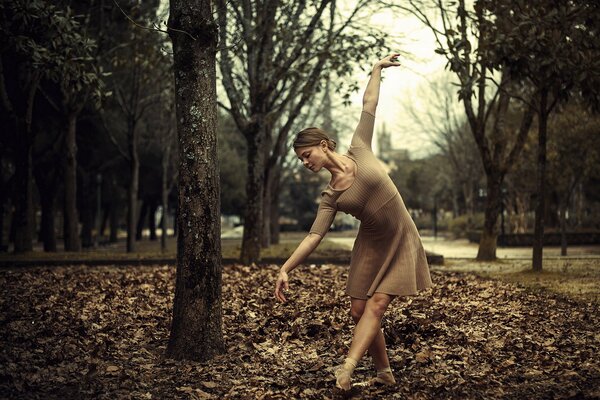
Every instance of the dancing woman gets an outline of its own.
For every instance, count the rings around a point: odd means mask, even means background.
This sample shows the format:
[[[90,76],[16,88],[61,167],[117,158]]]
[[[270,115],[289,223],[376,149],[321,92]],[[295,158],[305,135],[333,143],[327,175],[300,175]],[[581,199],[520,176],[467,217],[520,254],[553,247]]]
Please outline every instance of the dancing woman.
[[[331,175],[331,180],[324,190],[315,220],[307,236],[280,269],[275,288],[275,296],[282,302],[286,301],[284,291],[289,289],[288,273],[297,267],[316,248],[331,226],[337,211],[343,211],[362,221],[353,247],[346,289],[346,293],[350,298],[350,313],[356,324],[351,345],[345,362],[335,370],[336,386],[344,390],[350,390],[353,371],[367,350],[372,357],[377,373],[374,381],[385,384],[394,384],[395,380],[391,370],[381,325],[382,318],[391,301],[397,296],[412,295],[432,285],[425,253],[417,230],[396,187],[372,151],[372,140],[376,109],[379,97],[381,73],[384,68],[399,66],[398,54],[392,54],[375,63],[363,97],[363,109],[348,152],[342,155],[335,152],[336,143],[323,131],[317,128],[307,128],[298,133],[293,145],[295,152],[305,167],[316,173],[325,168]]]

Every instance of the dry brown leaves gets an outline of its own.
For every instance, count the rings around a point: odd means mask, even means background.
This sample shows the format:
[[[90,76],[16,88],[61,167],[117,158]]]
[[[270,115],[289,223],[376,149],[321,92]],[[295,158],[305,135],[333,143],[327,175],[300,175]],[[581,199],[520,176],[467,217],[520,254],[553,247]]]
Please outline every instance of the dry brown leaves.
[[[332,367],[342,361],[350,343],[352,325],[347,311],[348,301],[343,295],[346,267],[330,265],[302,267],[291,274],[291,299],[285,306],[275,303],[272,293],[277,266],[254,266],[228,265],[224,267],[223,286],[224,334],[228,352],[207,364],[163,358],[168,337],[174,285],[174,267],[66,267],[0,271],[0,280],[4,294],[0,301],[0,398],[190,399],[291,399],[298,398],[317,399],[341,397],[333,390]],[[600,398],[600,320],[597,303],[579,303],[554,295],[529,291],[514,285],[478,278],[473,275],[444,272],[442,268],[433,271],[434,291],[394,302],[383,322],[392,366],[399,385],[389,388],[361,386],[374,374],[367,356],[355,374],[357,385],[350,396],[363,399],[505,398],[509,399]]]

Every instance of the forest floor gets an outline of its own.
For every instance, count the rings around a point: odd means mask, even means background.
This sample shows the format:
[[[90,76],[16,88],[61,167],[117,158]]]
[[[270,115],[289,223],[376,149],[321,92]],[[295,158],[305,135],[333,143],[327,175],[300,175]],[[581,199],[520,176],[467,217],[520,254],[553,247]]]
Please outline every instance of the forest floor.
[[[348,349],[352,331],[347,299],[343,293],[347,267],[333,264],[302,266],[291,274],[290,301],[284,305],[275,302],[272,292],[278,265],[249,266],[230,264],[223,267],[223,334],[227,352],[209,362],[175,361],[164,357],[169,334],[175,277],[175,266],[83,266],[8,268],[0,269],[0,285],[4,292],[0,300],[0,398],[31,399],[314,399],[352,398],[361,399],[600,399],[600,305],[595,296],[564,294],[543,285],[541,290],[534,284],[536,277],[525,270],[527,262],[506,261],[484,264],[466,260],[453,260],[445,266],[432,266],[433,289],[393,302],[382,323],[397,384],[391,388],[363,384],[373,376],[372,363],[366,356],[356,371],[353,391],[345,395],[334,390],[332,367],[342,361]],[[596,260],[571,260],[569,265],[547,260],[544,275],[569,274],[599,284],[600,262]]]

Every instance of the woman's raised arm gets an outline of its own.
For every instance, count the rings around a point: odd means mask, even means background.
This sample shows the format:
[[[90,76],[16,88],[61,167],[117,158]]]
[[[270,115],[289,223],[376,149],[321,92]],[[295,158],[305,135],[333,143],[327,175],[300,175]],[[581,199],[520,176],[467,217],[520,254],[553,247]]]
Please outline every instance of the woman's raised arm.
[[[394,66],[399,66],[402,64],[396,60],[400,54],[394,53],[380,60],[374,64],[369,81],[365,90],[363,97],[363,110],[374,116],[379,98],[381,75],[382,69]]]
[[[363,107],[360,119],[352,138],[351,145],[357,147],[364,147],[370,150],[372,149],[372,141],[374,126],[375,114],[379,98],[381,75],[382,69],[389,67],[401,65],[396,58],[399,54],[391,54],[375,63],[368,83],[363,96]]]

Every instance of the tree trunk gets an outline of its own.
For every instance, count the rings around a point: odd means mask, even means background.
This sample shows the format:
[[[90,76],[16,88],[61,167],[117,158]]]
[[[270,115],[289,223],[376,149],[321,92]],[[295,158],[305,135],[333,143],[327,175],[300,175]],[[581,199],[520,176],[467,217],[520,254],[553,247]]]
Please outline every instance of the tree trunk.
[[[145,225],[146,218],[148,217],[149,204],[146,200],[142,200],[140,210],[138,214],[136,230],[136,239],[137,241],[142,240],[143,233],[143,229]]]
[[[266,178],[263,190],[263,210],[262,214],[263,216],[262,223],[261,240],[261,244],[262,248],[266,248],[270,247],[271,243],[271,219],[272,197],[273,178],[272,171],[267,171],[265,175]]]
[[[4,233],[5,213],[6,209],[5,207],[5,203],[7,198],[4,184],[0,191],[0,253],[5,252],[7,248],[8,247],[4,245]]]
[[[64,209],[63,213],[64,219],[64,247],[65,251],[80,251],[81,245],[78,226],[79,222],[77,207],[77,185],[76,134],[76,121],[77,117],[75,113],[69,113],[67,120],[67,133],[65,137],[65,152],[64,175]]]
[[[148,219],[149,226],[150,240],[152,241],[156,241],[157,239],[156,228],[156,224],[155,217],[158,206],[157,202],[155,198],[153,198],[149,206]]]
[[[217,134],[216,61],[217,27],[212,18],[211,1],[172,0],[170,4],[169,31],[173,44],[177,123],[179,142],[179,155],[177,271],[172,325],[167,351],[167,356],[178,359],[207,360],[225,351],[222,332],[221,286],[220,207],[219,176],[217,150]],[[189,37],[190,32],[196,36],[195,40]]]
[[[497,173],[487,176],[487,195],[486,200],[484,225],[480,240],[477,258],[478,261],[492,261],[496,259],[497,237],[497,221],[501,206],[501,186],[504,177]]]
[[[247,159],[248,163],[247,172],[246,194],[247,200],[244,221],[244,228],[240,261],[244,264],[248,265],[259,261],[260,257],[261,241],[261,235],[263,216],[263,195],[265,163],[264,150],[264,142],[263,131],[259,128],[258,132],[246,134],[247,142]]]
[[[567,256],[567,246],[566,223],[566,211],[568,207],[568,201],[562,200],[560,207],[560,214],[561,248],[561,256]]]
[[[161,252],[166,252],[167,246],[166,241],[167,237],[168,195],[168,169],[170,154],[170,147],[171,146],[167,145],[164,152],[162,156],[162,160],[161,167],[162,165],[161,194],[161,202],[162,208],[161,229],[162,233],[161,236]]]
[[[40,191],[40,199],[42,212],[40,232],[45,252],[57,252],[57,241],[55,229],[55,206],[56,194],[53,188],[43,186]]]
[[[17,253],[32,251],[33,247],[33,221],[32,217],[33,201],[33,175],[32,148],[30,138],[26,128],[21,128],[18,132],[17,144],[15,154],[15,212],[14,217],[15,229],[14,252]]]
[[[118,205],[114,199],[110,203],[109,220],[110,230],[109,243],[117,243],[118,241],[119,220]]]
[[[274,176],[273,184],[271,192],[271,198],[270,221],[271,225],[270,229],[271,235],[271,244],[280,244],[280,230],[279,219],[280,215],[279,210],[279,204],[281,184],[281,172],[282,168],[280,164],[273,169],[275,170],[271,172]]]
[[[534,271],[542,272],[543,256],[544,217],[545,209],[545,180],[546,158],[547,124],[547,119],[548,115],[547,111],[548,89],[544,87],[540,94],[538,130],[538,158],[537,162],[538,166],[537,197],[537,201],[535,211],[535,220],[533,244],[533,254],[532,267]]]
[[[83,173],[81,176],[81,188],[80,192],[81,196],[80,206],[81,234],[81,248],[89,248],[94,246],[94,240],[92,232],[95,224],[94,223],[95,203],[94,174],[90,173]]]
[[[137,147],[137,137],[135,125],[134,123],[130,121],[128,129],[128,149],[130,172],[130,181],[128,190],[127,237],[127,252],[134,252],[136,249],[136,229],[137,207],[137,201],[139,181],[139,163]]]

